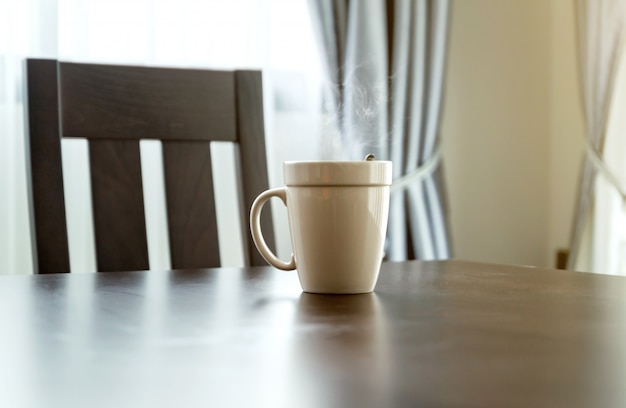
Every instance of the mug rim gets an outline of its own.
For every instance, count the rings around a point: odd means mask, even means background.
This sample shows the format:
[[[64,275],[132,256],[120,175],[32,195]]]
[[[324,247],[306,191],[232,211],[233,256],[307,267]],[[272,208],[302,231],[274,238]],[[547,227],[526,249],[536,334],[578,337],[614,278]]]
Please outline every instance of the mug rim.
[[[343,160],[339,161],[329,160],[313,160],[309,161],[288,161],[284,162],[284,178],[286,186],[388,186],[392,184],[392,162],[380,160],[364,161],[347,161]]]
[[[288,165],[311,164],[327,164],[331,163],[342,164],[364,164],[369,165],[381,163],[393,163],[389,160],[374,160],[370,161],[362,160],[292,160],[288,161],[283,161],[284,165]]]

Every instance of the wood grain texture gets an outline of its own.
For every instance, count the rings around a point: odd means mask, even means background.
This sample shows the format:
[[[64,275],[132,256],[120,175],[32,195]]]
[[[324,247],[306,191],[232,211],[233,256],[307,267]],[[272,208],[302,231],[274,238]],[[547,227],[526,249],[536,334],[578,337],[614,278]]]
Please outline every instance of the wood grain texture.
[[[57,66],[55,61],[31,59],[26,62],[28,112],[27,151],[28,184],[30,211],[32,219],[33,266],[36,273],[46,273],[69,272],[70,267],[66,221],[63,179],[62,172],[60,127],[58,113],[58,107]]]
[[[164,141],[163,146],[163,161],[165,177],[165,186],[170,244],[171,262],[173,268],[195,268],[220,266],[220,259],[216,213],[214,201],[210,145],[206,142],[178,142]]]
[[[149,266],[140,158],[139,141],[135,140],[121,141],[99,140],[90,140],[89,145],[89,152],[93,201],[94,227],[97,266],[99,271],[147,270]]]
[[[313,295],[302,293],[296,273],[280,271],[270,267],[33,276],[0,276],[0,312],[0,340],[0,378],[10,378],[12,386],[0,392],[0,406],[103,407],[147,406],[156,407],[186,406],[271,407],[625,407],[626,395],[623,382],[626,365],[626,277],[459,261],[411,262],[383,264],[375,293],[362,295]]]
[[[236,141],[236,120],[233,72],[183,69],[66,63],[60,63],[60,80],[63,99],[62,111],[64,116],[63,133],[66,137],[180,140],[209,140]]]
[[[237,106],[239,113],[237,124],[237,128],[240,150],[240,163],[242,184],[243,212],[248,215],[253,202],[257,196],[265,190],[269,184],[267,168],[266,148],[264,134],[263,103],[262,80],[261,73],[257,71],[236,71],[236,80]],[[266,205],[261,216],[261,227],[265,240],[269,247],[275,250],[275,241],[272,222],[271,207]],[[243,236],[246,237],[246,256],[250,261],[249,265],[260,266],[268,264],[256,249],[249,230],[249,223],[245,222],[246,227]]]

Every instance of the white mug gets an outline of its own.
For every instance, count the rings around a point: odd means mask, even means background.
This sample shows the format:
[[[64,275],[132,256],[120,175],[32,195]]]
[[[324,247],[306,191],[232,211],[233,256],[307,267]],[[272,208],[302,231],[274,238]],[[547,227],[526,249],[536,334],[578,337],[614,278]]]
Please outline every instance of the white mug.
[[[313,293],[351,294],[372,292],[376,283],[382,259],[389,211],[389,192],[392,176],[392,162],[368,160],[362,161],[305,161],[284,163],[284,173],[285,187],[268,190],[260,194],[253,203],[250,214],[250,226],[253,239],[258,250],[268,263],[282,270],[297,270],[303,291]],[[293,253],[289,262],[283,262],[269,249],[263,238],[260,226],[260,215],[263,205],[272,197],[279,197],[287,207]]]

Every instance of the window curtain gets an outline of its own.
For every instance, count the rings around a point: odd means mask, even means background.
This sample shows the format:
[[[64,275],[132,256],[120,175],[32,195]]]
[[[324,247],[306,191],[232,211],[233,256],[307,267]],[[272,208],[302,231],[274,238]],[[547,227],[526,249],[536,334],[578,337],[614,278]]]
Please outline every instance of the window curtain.
[[[617,274],[624,272],[623,259],[626,248],[624,244],[623,205],[626,191],[620,171],[626,173],[623,164],[626,151],[620,145],[624,146],[624,125],[618,132],[616,119],[624,113],[615,111],[616,93],[626,31],[626,0],[579,0],[577,4],[580,66],[586,124],[587,152],[581,172],[577,203],[570,244],[570,253],[567,267],[571,269]]]
[[[323,158],[359,160],[371,152],[379,159],[392,160],[394,168],[394,185],[392,189],[386,256],[386,260],[425,259],[442,259],[451,257],[449,225],[439,132],[448,30],[449,0],[309,0],[309,6],[322,54],[327,82],[324,92],[322,150]]]
[[[282,184],[282,160],[316,159],[317,151],[311,147],[317,136],[316,119],[319,67],[306,0],[28,0],[2,0],[0,4],[0,274],[32,272],[30,228],[27,200],[24,131],[23,60],[28,57],[57,59],[67,61],[224,69],[262,69],[264,80],[264,103],[270,182],[274,186]],[[62,145],[64,162],[68,229],[72,271],[95,271],[86,146],[75,140]],[[145,200],[151,268],[168,268],[167,246],[161,239],[166,232],[163,200]],[[230,221],[237,221],[236,206],[228,202],[220,204],[218,196],[218,226],[221,244],[226,237],[226,250],[240,249],[242,228],[228,227]],[[157,179],[160,151],[156,145],[142,143],[142,164],[145,192],[159,194]],[[227,183],[234,171],[230,172],[232,154],[217,143],[214,158],[215,184]],[[278,254],[286,257],[290,252],[286,216],[276,211]],[[240,251],[221,256],[228,266],[241,264]],[[148,204],[159,201],[163,204],[148,208]]]

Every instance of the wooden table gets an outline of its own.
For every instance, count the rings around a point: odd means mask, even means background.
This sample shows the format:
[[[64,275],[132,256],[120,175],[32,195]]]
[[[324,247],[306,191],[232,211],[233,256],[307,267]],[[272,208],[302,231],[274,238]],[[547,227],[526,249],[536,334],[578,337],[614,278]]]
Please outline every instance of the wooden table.
[[[0,276],[0,407],[489,407],[626,407],[626,282],[625,278],[573,272],[455,261],[384,263],[375,293],[366,295],[326,296],[301,293],[296,274],[263,268],[24,276]]]

